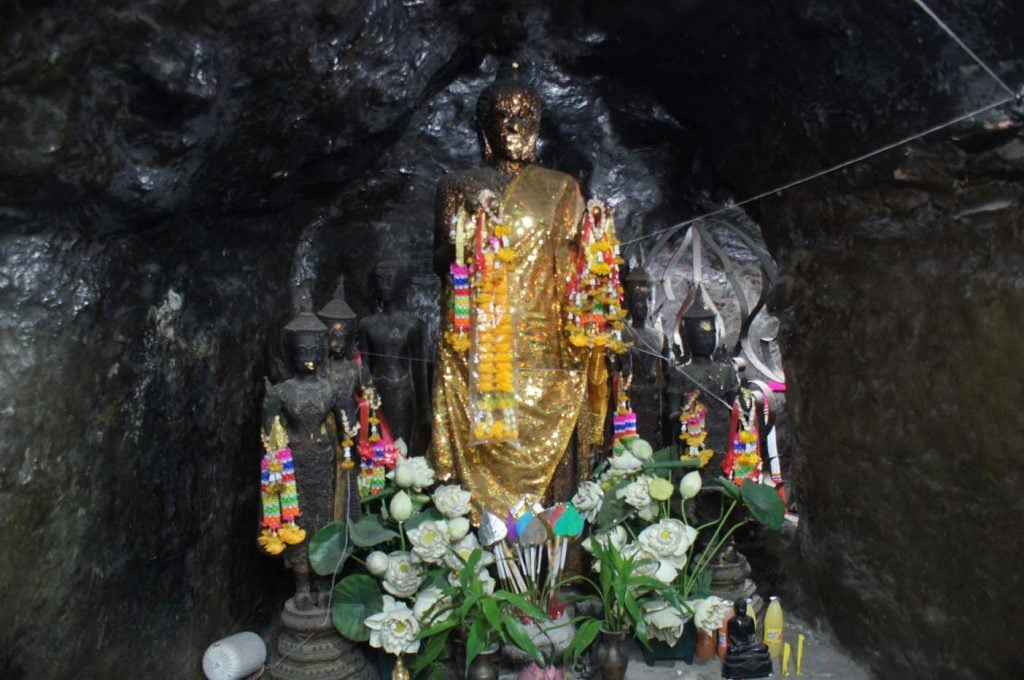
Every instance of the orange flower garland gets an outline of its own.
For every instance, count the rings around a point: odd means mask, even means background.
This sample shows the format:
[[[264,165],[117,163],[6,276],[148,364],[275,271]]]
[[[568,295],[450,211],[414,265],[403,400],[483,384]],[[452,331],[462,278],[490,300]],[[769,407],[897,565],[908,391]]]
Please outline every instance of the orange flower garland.
[[[569,302],[565,327],[570,343],[578,347],[604,347],[615,353],[624,353],[627,347],[622,338],[625,314],[622,288],[619,276],[619,265],[624,262],[619,253],[619,242],[616,237],[611,209],[603,202],[591,199],[585,212],[575,274],[569,285]]]

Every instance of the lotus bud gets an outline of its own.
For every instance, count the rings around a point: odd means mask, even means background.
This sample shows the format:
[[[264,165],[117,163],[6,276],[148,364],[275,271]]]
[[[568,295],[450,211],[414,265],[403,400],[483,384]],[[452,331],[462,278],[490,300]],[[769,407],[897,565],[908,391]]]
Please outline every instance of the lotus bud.
[[[470,528],[470,523],[467,517],[456,517],[447,521],[447,533],[449,541],[454,543],[459,541],[466,536]]]
[[[410,464],[407,463],[405,458],[403,457],[397,460],[395,468],[394,479],[398,487],[405,489],[411,487],[415,480],[415,472]]]
[[[411,499],[407,493],[403,491],[398,491],[392,498],[389,505],[390,514],[397,522],[404,522],[411,516],[413,508]]]
[[[389,559],[386,554],[380,551],[374,551],[367,556],[366,563],[367,570],[373,575],[379,577],[383,576],[386,572],[389,564]]]
[[[400,437],[394,440],[393,444],[398,451],[402,460],[408,456],[408,446],[402,437]]]
[[[653,455],[653,449],[649,442],[639,438],[636,438],[630,445],[630,451],[639,460],[643,461],[651,459]]]
[[[679,489],[680,493],[684,499],[692,499],[698,494],[701,489],[702,483],[701,474],[697,471],[691,471],[682,478],[679,485]]]

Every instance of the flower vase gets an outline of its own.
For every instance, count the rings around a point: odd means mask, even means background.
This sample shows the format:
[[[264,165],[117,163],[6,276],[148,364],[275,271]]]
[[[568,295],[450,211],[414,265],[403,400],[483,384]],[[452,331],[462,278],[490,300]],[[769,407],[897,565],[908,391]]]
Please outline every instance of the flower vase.
[[[602,680],[624,680],[629,659],[626,647],[626,632],[610,632],[602,630],[596,652],[597,667]]]
[[[498,680],[499,676],[499,667],[497,663],[498,648],[496,647],[487,651],[481,652],[474,658],[469,667],[467,676],[467,680]]]
[[[653,666],[656,661],[663,660],[683,661],[688,664],[692,664],[694,659],[696,638],[696,628],[692,619],[686,623],[682,635],[675,645],[671,646],[657,641],[651,641],[649,647],[642,650],[645,663],[649,666]]]

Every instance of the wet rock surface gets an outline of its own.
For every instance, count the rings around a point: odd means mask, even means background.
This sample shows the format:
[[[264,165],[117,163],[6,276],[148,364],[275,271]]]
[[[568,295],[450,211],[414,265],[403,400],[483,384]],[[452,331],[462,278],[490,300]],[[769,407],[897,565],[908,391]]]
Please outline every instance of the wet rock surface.
[[[493,75],[497,54],[526,56],[545,100],[541,162],[579,177],[587,193],[611,199],[625,241],[733,199],[746,197],[995,100],[1002,93],[914,4],[815,1],[602,3],[365,1],[151,3],[126,0],[101,7],[64,3],[6,3],[0,10],[0,219],[0,507],[9,538],[0,557],[0,668],[5,678],[196,677],[205,645],[240,628],[263,628],[277,613],[288,579],[255,548],[261,384],[297,280],[314,279],[317,304],[329,297],[337,273],[348,273],[352,307],[365,315],[372,305],[369,271],[380,253],[403,252],[416,271],[407,306],[434,320],[439,282],[429,271],[434,188],[441,174],[479,163],[472,119],[476,95]],[[971,678],[1006,670],[1014,635],[992,636],[998,603],[1016,591],[1021,511],[1012,456],[1024,428],[1018,416],[1019,307],[1020,120],[1001,112],[834,178],[750,207],[790,277],[786,329],[794,462],[805,518],[799,542],[806,606],[826,613],[839,639],[886,678],[943,668]],[[1024,79],[1021,9],[1015,2],[935,1],[932,5],[1011,84]],[[644,240],[644,254],[666,261],[678,238]]]

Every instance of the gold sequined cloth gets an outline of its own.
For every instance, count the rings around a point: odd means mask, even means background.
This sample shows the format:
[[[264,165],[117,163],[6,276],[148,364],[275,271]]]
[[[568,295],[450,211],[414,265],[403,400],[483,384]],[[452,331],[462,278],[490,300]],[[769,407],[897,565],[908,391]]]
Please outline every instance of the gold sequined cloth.
[[[577,182],[568,175],[529,165],[515,178],[502,198],[503,213],[513,229],[510,245],[516,253],[509,289],[514,325],[514,349],[517,374],[516,406],[519,436],[518,447],[507,441],[470,445],[470,403],[467,355],[453,350],[444,340],[439,343],[433,394],[434,419],[431,458],[440,479],[454,479],[473,492],[476,509],[488,509],[502,517],[522,495],[543,496],[568,445],[586,396],[585,354],[570,346],[563,331],[565,292],[571,266],[577,226],[584,206]],[[451,296],[450,284],[445,294]]]

